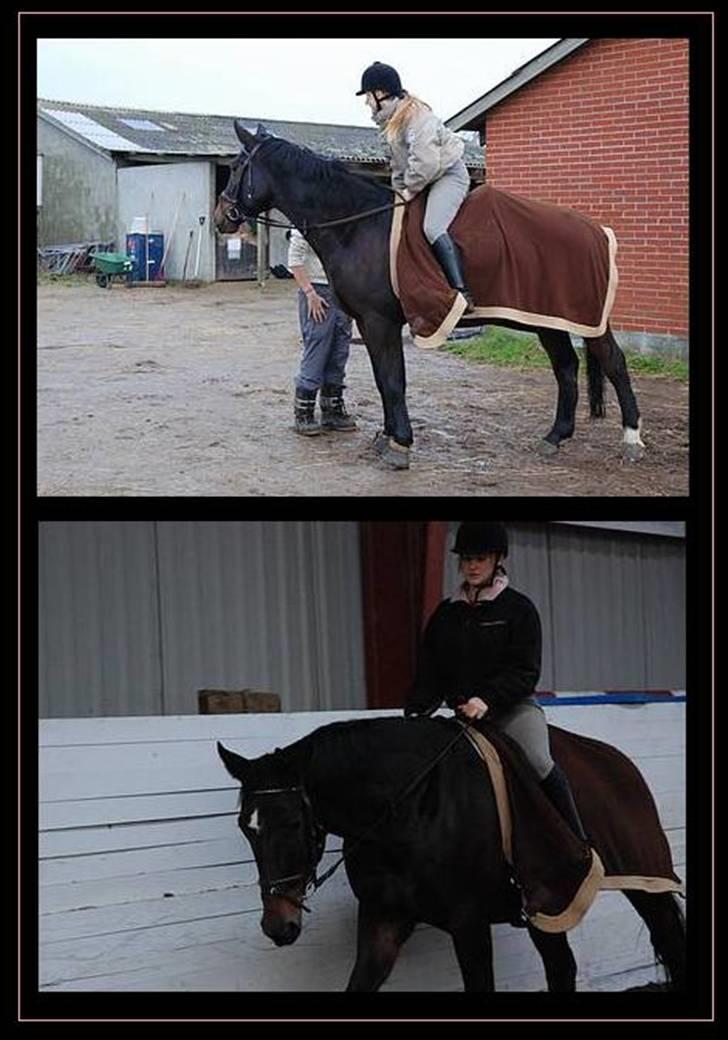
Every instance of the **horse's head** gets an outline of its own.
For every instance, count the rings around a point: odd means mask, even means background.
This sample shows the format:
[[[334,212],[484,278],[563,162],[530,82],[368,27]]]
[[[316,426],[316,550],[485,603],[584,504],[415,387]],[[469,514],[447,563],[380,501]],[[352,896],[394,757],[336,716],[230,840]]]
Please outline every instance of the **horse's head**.
[[[242,145],[241,152],[231,165],[228,183],[219,197],[215,208],[214,219],[217,230],[226,235],[236,231],[247,217],[254,217],[273,206],[273,187],[265,168],[256,159],[259,148],[272,137],[260,123],[255,134],[247,130],[241,121],[236,119],[234,123],[236,133]]]
[[[312,808],[300,779],[276,754],[250,761],[230,751],[218,742],[218,751],[228,772],[242,784],[238,825],[250,844],[258,867],[263,906],[262,931],[279,946],[292,944],[300,935],[303,901],[307,887],[315,876],[316,867],[323,854],[326,834],[314,819]]]

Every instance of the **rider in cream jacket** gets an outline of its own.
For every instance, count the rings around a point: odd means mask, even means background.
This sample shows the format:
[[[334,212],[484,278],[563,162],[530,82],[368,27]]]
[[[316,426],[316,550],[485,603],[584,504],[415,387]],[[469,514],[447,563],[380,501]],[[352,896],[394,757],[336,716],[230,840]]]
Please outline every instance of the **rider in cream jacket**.
[[[464,155],[464,141],[446,127],[434,113],[423,106],[399,130],[394,137],[387,141],[391,157],[392,187],[405,193],[405,197],[412,198],[439,177]],[[382,103],[382,113],[386,115],[383,127],[405,99],[394,98]]]

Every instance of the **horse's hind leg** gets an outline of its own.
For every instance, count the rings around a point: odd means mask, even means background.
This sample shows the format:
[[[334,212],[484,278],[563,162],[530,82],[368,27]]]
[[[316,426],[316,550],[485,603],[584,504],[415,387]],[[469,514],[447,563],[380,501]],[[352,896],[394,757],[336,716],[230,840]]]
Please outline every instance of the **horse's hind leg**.
[[[573,436],[578,392],[577,376],[578,372],[578,359],[568,334],[562,331],[540,328],[538,332],[539,340],[549,357],[558,385],[558,400],[555,420],[551,430],[537,446],[541,454],[555,454],[561,441]]]
[[[491,931],[490,926],[479,921],[474,924],[452,930],[451,934],[458,962],[463,978],[465,991],[493,992],[495,988]]]
[[[565,933],[547,933],[529,925],[528,932],[543,961],[546,976],[548,992],[574,992],[576,988],[576,980],[577,966]]]
[[[672,893],[649,893],[635,890],[623,892],[647,926],[652,943],[658,959],[665,969],[671,989],[682,990],[685,986],[685,927],[681,909]]]
[[[347,987],[347,991],[363,991],[372,992],[378,990],[388,977],[397,958],[401,946],[411,934],[414,928],[414,922],[382,915],[366,908],[360,904],[359,911],[357,945],[357,958]]]
[[[616,341],[608,325],[605,332],[601,337],[588,338],[584,340],[586,347],[599,362],[604,372],[612,383],[617,395],[621,411],[624,435],[623,440],[623,456],[630,461],[637,461],[644,456],[644,446],[640,434],[640,415],[623,352]]]

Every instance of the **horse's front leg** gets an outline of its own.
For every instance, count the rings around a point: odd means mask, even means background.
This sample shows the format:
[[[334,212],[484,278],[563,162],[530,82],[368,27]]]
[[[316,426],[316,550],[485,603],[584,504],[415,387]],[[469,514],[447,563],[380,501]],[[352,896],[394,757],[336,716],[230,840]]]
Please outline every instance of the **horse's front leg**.
[[[377,451],[384,463],[395,469],[405,469],[409,467],[409,449],[413,441],[412,430],[406,404],[406,376],[401,334],[401,324],[391,319],[369,314],[364,318],[362,332],[371,361],[374,377],[382,400],[384,415],[384,438],[378,438]]]
[[[548,992],[575,992],[577,967],[565,933],[547,933],[529,925],[528,932],[542,959],[546,976]]]
[[[414,922],[406,919],[397,917],[360,904],[359,908],[357,946],[357,958],[347,987],[348,991],[377,991],[388,977],[397,958],[401,946],[411,934],[414,928]]]
[[[493,992],[495,988],[491,929],[487,923],[476,919],[467,924],[451,930],[451,935],[456,955],[463,979],[465,991]]]

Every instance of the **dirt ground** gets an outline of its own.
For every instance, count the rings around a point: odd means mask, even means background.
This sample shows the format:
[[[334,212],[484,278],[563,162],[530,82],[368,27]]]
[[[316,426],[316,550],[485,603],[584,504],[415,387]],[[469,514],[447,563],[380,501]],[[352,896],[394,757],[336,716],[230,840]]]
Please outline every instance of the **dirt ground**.
[[[38,494],[48,496],[505,496],[671,496],[688,494],[688,386],[669,378],[641,376],[632,378],[642,413],[646,457],[638,463],[622,462],[619,411],[610,386],[607,419],[593,423],[588,417],[583,373],[576,436],[554,458],[544,459],[534,451],[535,443],[551,426],[557,387],[550,370],[524,371],[469,363],[444,352],[420,350],[405,337],[409,409],[415,437],[410,470],[395,472],[383,468],[368,446],[383,422],[380,403],[365,346],[353,344],[348,369],[347,401],[359,424],[357,432],[302,438],[292,428],[292,383],[300,350],[293,282],[272,281],[262,290],[254,283],[221,283],[196,289],[177,287],[100,290],[91,280],[74,285],[42,284],[38,291]]]

